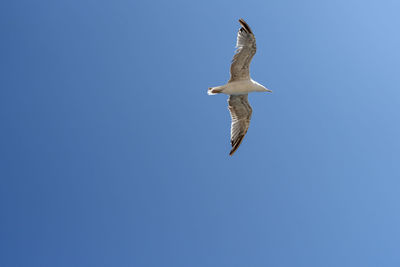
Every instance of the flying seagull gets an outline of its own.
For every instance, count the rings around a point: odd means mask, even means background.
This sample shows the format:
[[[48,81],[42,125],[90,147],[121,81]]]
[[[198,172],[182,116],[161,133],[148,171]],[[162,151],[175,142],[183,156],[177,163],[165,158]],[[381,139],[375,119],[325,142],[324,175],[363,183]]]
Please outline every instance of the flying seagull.
[[[253,92],[273,92],[250,78],[249,67],[251,61],[256,52],[256,42],[254,34],[248,25],[243,19],[238,19],[241,26],[237,35],[236,52],[233,58],[230,69],[230,79],[227,84],[220,86],[208,88],[208,94],[213,95],[221,93],[229,95],[228,102],[228,106],[232,120],[231,125],[231,142],[232,148],[229,155],[233,155],[240,145],[249,127],[251,117],[252,113],[252,109],[248,101],[248,93]]]

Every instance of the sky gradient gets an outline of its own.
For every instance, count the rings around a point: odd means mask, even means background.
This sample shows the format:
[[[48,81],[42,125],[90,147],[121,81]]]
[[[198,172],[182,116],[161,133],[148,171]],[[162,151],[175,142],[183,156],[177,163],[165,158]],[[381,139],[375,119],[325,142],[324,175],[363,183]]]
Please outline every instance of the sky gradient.
[[[37,1],[3,1],[0,5],[1,54],[0,69],[0,137],[0,266],[119,266],[169,266],[173,267],[238,266],[311,267],[400,266],[400,89],[400,68],[399,1],[367,1],[355,0],[323,1],[312,0],[250,1]],[[207,96],[207,87],[224,84],[229,78],[229,67],[234,51],[239,18],[245,18],[255,34],[258,49],[251,66],[252,78],[272,90],[273,94],[253,93],[248,98],[254,110],[250,128],[242,144],[233,157],[229,157],[230,118],[225,95]]]

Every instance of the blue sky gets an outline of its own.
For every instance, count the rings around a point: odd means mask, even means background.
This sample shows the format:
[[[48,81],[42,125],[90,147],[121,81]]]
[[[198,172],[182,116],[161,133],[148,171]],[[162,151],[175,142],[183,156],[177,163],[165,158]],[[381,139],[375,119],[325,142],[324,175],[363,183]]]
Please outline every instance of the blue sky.
[[[326,1],[134,1],[39,1],[3,1],[0,5],[1,52],[0,71],[1,160],[0,165],[0,266],[269,266],[282,267],[291,266],[400,266],[400,260],[400,168],[398,162],[400,155],[400,75],[399,1]],[[251,126],[243,143],[234,156],[229,158],[230,119],[225,95],[207,96],[207,87],[224,84],[229,78],[229,68],[241,16],[247,21],[256,35],[258,51],[251,65],[252,78],[273,90],[273,94],[254,93],[248,97],[253,109]]]

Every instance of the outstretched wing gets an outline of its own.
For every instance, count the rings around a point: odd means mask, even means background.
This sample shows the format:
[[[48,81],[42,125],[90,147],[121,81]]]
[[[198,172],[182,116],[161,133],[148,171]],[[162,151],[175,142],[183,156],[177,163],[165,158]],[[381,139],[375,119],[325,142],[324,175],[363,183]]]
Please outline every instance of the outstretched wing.
[[[246,94],[244,95],[230,95],[228,102],[228,106],[231,116],[232,121],[231,124],[231,141],[232,149],[230,152],[231,156],[237,150],[241,143],[249,127],[252,113],[252,109],[248,101],[248,95]]]
[[[237,36],[237,43],[236,45],[237,49],[235,54],[233,58],[230,70],[231,76],[229,82],[237,80],[250,79],[249,70],[249,66],[252,59],[256,52],[256,42],[255,37],[247,23],[243,19],[239,19],[239,23],[243,26],[239,29]]]

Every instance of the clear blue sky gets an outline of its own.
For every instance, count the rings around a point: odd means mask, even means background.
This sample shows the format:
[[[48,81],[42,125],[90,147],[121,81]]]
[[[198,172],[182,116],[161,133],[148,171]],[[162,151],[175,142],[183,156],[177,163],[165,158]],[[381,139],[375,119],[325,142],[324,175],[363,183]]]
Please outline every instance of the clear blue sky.
[[[1,54],[0,69],[0,156],[0,267],[139,266],[202,267],[206,266],[309,267],[400,266],[400,74],[400,1],[320,0],[238,1],[3,1],[0,5]],[[233,157],[229,157],[230,120],[225,95],[207,96],[207,88],[225,83],[228,79],[240,17],[245,19],[256,34],[258,50],[251,67],[253,78],[273,90],[273,94],[254,93],[248,97],[254,111],[251,126],[242,145]]]

